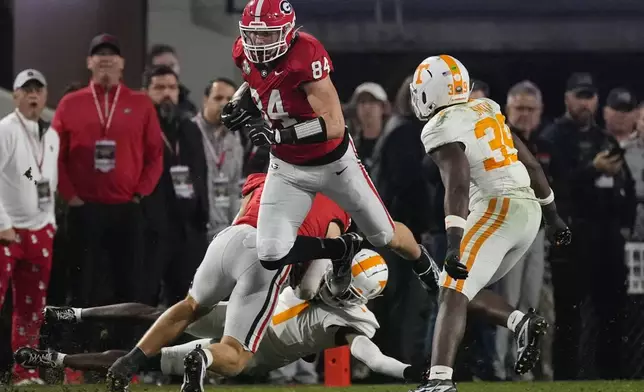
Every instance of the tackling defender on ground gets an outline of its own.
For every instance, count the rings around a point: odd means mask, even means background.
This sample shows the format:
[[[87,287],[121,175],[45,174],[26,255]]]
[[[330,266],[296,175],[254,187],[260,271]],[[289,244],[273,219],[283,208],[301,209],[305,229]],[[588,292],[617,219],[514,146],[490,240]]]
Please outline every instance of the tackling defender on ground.
[[[328,273],[322,278],[320,290],[314,299],[308,301],[297,298],[294,288],[288,287],[280,294],[279,301],[266,334],[254,356],[243,369],[242,374],[255,376],[262,375],[300,359],[323,351],[327,349],[349,344],[352,355],[368,366],[371,370],[409,381],[420,381],[421,370],[384,355],[371,340],[379,325],[373,313],[366,308],[366,303],[380,294],[386,285],[388,272],[386,264],[380,255],[370,250],[361,250],[354,258],[352,265],[352,282],[346,296],[342,299],[331,296],[328,286]],[[185,333],[199,339],[181,345],[163,348],[160,354],[150,358],[142,367],[146,370],[160,370],[167,375],[184,375],[184,358],[188,353],[199,347],[206,347],[222,338],[226,321],[227,303],[219,303],[205,316],[188,326]],[[161,310],[142,304],[119,304],[86,309],[46,307],[45,318],[48,323],[67,323],[109,321],[113,320],[154,322],[161,314]],[[114,361],[128,352],[113,350],[101,353],[67,354],[24,347],[15,352],[16,361],[27,368],[40,367],[69,367],[80,370],[106,370]],[[189,390],[202,390],[201,381],[204,375],[200,372],[185,373],[186,381],[195,386]]]

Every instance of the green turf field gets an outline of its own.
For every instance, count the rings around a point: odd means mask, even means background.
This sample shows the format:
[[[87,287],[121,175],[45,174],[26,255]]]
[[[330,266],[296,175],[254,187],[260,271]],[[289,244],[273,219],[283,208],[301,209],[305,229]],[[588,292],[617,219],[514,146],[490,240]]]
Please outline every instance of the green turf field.
[[[544,382],[533,383],[527,382],[503,383],[462,383],[458,385],[460,392],[483,392],[487,391],[496,392],[577,392],[644,392],[644,381],[632,381],[604,382],[598,381],[596,382],[554,382],[550,383]],[[294,386],[290,387],[250,386],[229,386],[225,385],[206,388],[213,392],[246,392],[294,392],[298,391],[313,392],[407,392],[414,384],[404,385],[353,386],[346,388],[327,388],[320,386]],[[14,389],[1,387],[3,391],[36,392],[105,392],[105,387],[101,385],[86,386],[39,386],[19,388]],[[149,386],[131,386],[131,392],[179,392],[179,385],[161,387]]]

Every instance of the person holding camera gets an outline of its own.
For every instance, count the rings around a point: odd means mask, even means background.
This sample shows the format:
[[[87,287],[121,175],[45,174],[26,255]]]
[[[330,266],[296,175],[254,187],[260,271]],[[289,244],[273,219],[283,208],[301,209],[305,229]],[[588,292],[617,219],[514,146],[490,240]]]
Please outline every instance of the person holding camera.
[[[616,139],[595,123],[598,101],[598,94],[592,76],[586,73],[575,73],[568,80],[565,96],[566,113],[543,131],[544,146],[550,158],[550,171],[553,181],[552,187],[557,197],[557,204],[560,215],[566,219],[575,236],[571,245],[561,251],[552,249],[550,256],[552,268],[557,326],[555,337],[553,359],[555,379],[573,379],[582,374],[586,377],[620,378],[620,360],[621,330],[619,313],[625,301],[624,233],[631,231],[635,212],[635,194],[633,177],[624,159],[624,151]],[[585,365],[595,364],[597,375]]]

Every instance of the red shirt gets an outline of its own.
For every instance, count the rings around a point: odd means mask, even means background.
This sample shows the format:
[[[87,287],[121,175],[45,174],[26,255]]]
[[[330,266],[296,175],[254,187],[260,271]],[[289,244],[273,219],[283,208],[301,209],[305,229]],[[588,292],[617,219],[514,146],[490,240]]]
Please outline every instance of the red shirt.
[[[100,105],[100,110],[104,113],[112,110],[117,88],[113,87],[107,93],[101,86],[96,85],[96,101],[93,96],[91,85],[63,97],[56,110],[52,125],[60,137],[59,172],[59,191],[65,200],[71,200],[75,195],[84,201],[108,204],[124,203],[130,201],[136,193],[147,196],[154,190],[163,169],[163,143],[161,137],[161,130],[155,109],[150,99],[143,93],[134,91],[121,84],[120,90],[111,122],[108,128],[102,125],[96,104]],[[115,141],[115,168],[105,173],[95,169],[94,156],[96,142],[102,139]],[[108,123],[108,116],[103,115],[104,123]]]
[[[317,237],[325,237],[330,223],[336,221],[341,224],[341,230],[347,230],[350,225],[350,216],[344,211],[334,202],[322,194],[318,193],[314,199],[312,206],[304,221],[298,231],[298,235]],[[247,224],[253,227],[257,227],[257,221],[259,213],[261,195],[267,174],[259,173],[249,175],[242,189],[243,196],[253,193],[245,209],[244,214],[235,221],[234,225],[243,224]]]
[[[318,117],[311,107],[301,86],[305,83],[323,79],[329,76],[333,69],[330,57],[321,43],[310,34],[299,32],[295,41],[286,54],[276,60],[276,67],[267,74],[262,75],[262,71],[247,59],[244,53],[241,38],[238,38],[233,46],[233,58],[235,63],[242,71],[243,78],[249,85],[253,99],[258,108],[277,130],[308,120]],[[301,164],[313,159],[319,158],[329,153],[341,144],[343,138],[338,138],[315,144],[289,145],[276,145],[272,147],[273,153],[282,160],[295,164]]]

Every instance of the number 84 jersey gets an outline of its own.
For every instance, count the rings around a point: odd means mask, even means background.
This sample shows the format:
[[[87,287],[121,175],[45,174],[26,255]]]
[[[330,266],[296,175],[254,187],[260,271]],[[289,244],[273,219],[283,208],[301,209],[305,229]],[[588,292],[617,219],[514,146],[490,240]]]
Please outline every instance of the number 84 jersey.
[[[470,210],[479,201],[497,197],[504,197],[535,199],[534,193],[530,187],[530,177],[525,167],[518,159],[511,132],[497,103],[486,98],[472,100],[466,103],[448,107],[437,114],[425,125],[421,134],[421,139],[428,153],[445,144],[459,142],[465,146],[465,151],[470,167]]]
[[[318,117],[309,103],[302,86],[307,83],[326,79],[334,69],[330,57],[321,43],[312,35],[302,32],[298,32],[288,51],[283,55],[269,64],[258,64],[250,62],[245,56],[241,39],[237,39],[233,45],[232,56],[235,63],[241,70],[244,80],[248,82],[254,103],[262,113],[265,119],[271,123],[273,128],[280,129]],[[331,152],[343,141],[339,138],[315,144],[297,145],[277,145],[272,147],[273,154],[284,161],[294,164],[303,164],[310,160],[319,158]]]

